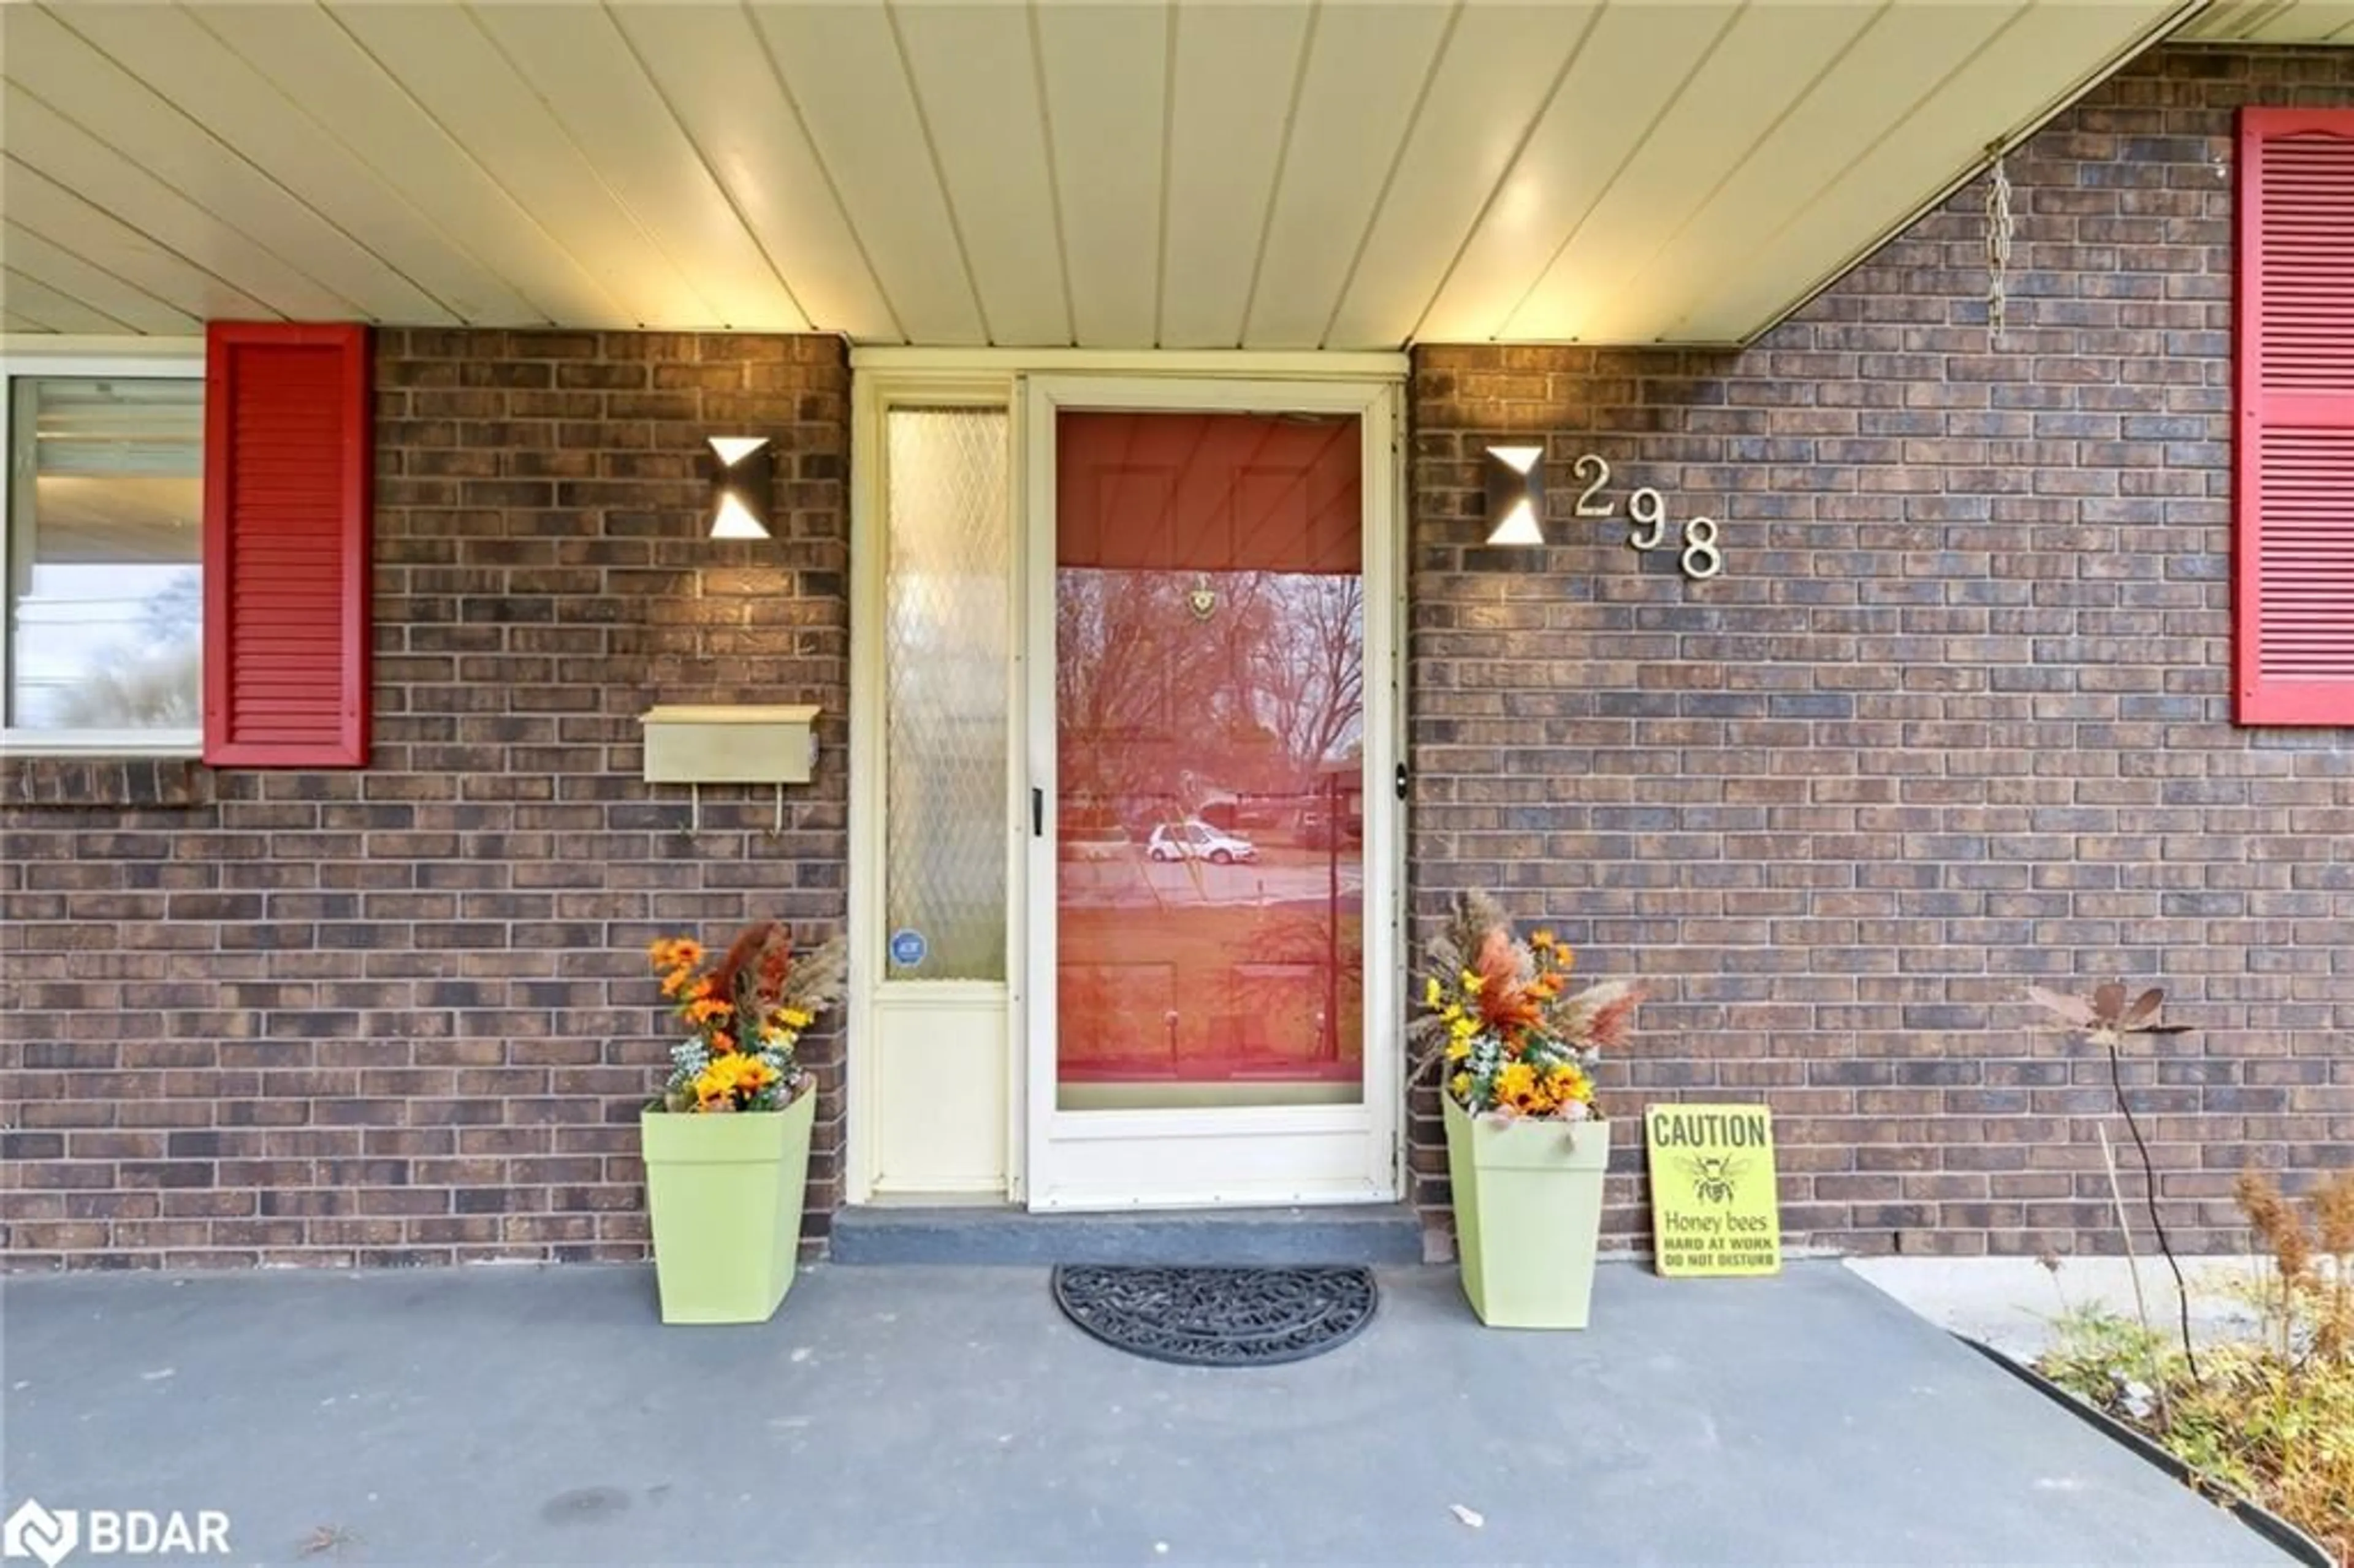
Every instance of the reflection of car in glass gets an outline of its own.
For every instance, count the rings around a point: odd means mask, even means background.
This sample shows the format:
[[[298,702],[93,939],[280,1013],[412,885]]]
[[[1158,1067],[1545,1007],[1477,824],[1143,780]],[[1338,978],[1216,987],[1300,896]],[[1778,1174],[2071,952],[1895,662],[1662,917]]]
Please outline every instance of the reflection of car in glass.
[[[1303,846],[1313,848],[1330,847],[1335,842],[1331,818],[1321,810],[1311,808],[1302,812],[1299,818],[1299,837]],[[1363,834],[1363,817],[1351,812],[1340,821],[1341,842],[1349,844],[1362,843]]]
[[[1149,857],[1157,862],[1171,862],[1184,859],[1204,859],[1219,865],[1257,860],[1257,849],[1247,839],[1218,830],[1196,818],[1179,823],[1164,823],[1155,826],[1146,845]]]

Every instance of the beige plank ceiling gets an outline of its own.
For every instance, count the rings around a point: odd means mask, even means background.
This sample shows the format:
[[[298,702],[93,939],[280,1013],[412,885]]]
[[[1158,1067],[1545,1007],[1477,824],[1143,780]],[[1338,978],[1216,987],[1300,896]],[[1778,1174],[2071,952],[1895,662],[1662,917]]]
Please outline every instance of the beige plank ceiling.
[[[909,7],[892,14],[928,144],[937,153],[936,173],[947,193],[988,342],[1030,346],[1070,344],[1074,333],[1042,94],[1028,14],[1017,5]]]
[[[2020,134],[2173,26],[2199,38],[2354,42],[2354,3],[2157,0],[743,0],[739,3],[317,0],[120,5],[58,1],[0,5],[0,306],[9,332],[181,334],[212,317],[841,333],[865,344],[1384,349],[1413,341],[1737,342],[1760,333]]]
[[[2290,45],[2324,45],[2354,46],[2354,0],[2221,0],[2186,25],[2179,36],[2188,39],[2214,42],[2247,42]]]
[[[356,51],[343,30],[310,6],[233,5],[196,14],[167,7],[25,6],[0,13],[0,66],[6,77],[0,131],[15,155],[16,109],[27,97],[41,97],[90,134],[174,180],[225,229],[263,244],[299,268],[319,244],[344,244],[357,255],[345,266],[388,270],[435,302],[417,318],[424,324],[529,314],[502,274],[544,272],[537,257],[492,257],[506,268],[473,262],[447,233],[475,217],[421,115],[395,122],[408,147],[383,179],[348,151],[345,137],[406,96]],[[357,279],[348,283],[365,314],[393,321],[394,302]],[[143,229],[154,221],[146,212],[122,210],[115,216]],[[74,234],[48,234],[52,241],[78,249]]]
[[[1162,179],[1168,113],[1168,58],[1173,14],[1138,5],[1034,7],[1029,12],[1050,146],[1053,150],[1063,270],[1070,289],[1075,342],[1096,345],[1156,344],[1161,278]]]

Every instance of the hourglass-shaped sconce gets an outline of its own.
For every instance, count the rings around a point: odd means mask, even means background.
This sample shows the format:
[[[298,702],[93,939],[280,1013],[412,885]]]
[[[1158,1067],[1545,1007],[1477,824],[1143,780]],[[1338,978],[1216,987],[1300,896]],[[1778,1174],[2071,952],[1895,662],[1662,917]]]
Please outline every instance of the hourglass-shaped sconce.
[[[1486,542],[1491,546],[1522,546],[1543,545],[1541,524],[1543,505],[1543,446],[1492,446],[1486,449],[1484,464],[1487,513],[1491,526]]]
[[[712,505],[710,537],[739,539],[769,537],[769,513],[773,488],[774,453],[769,439],[758,437],[711,437],[708,441],[713,456],[711,463]]]

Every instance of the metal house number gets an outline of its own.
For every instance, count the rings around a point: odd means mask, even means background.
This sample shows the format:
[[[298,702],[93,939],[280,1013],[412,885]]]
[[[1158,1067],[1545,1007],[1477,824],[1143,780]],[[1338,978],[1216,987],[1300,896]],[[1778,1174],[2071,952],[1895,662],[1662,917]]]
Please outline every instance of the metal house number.
[[[1720,574],[1724,565],[1717,544],[1718,524],[1707,516],[1693,516],[1682,522],[1679,536],[1681,570],[1690,580],[1705,580]],[[1659,490],[1647,486],[1633,491],[1627,498],[1627,514],[1631,523],[1628,541],[1632,548],[1649,553],[1668,544],[1669,517],[1666,499]],[[1580,517],[1607,517],[1617,514],[1616,503],[1605,495],[1611,471],[1607,461],[1590,451],[1576,458],[1573,471],[1585,482],[1574,512]]]

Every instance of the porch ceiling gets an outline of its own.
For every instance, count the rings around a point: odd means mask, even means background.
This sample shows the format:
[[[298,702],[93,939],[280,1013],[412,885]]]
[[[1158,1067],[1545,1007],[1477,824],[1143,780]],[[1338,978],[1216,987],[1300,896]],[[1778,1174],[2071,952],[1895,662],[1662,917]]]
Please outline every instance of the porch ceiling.
[[[2192,41],[2267,43],[2291,45],[2330,44],[2354,47],[2354,4],[2345,0],[2221,0],[2185,25],[2179,37]]]
[[[1988,144],[2038,122],[2183,15],[2183,0],[1748,0],[1735,4],[197,4],[0,5],[0,305],[11,332],[187,334],[205,317],[840,332],[869,344],[1377,349],[1429,341],[1734,342],[1762,331],[1972,170]],[[2306,2],[2220,6],[2274,25],[2354,21],[2352,6]]]

